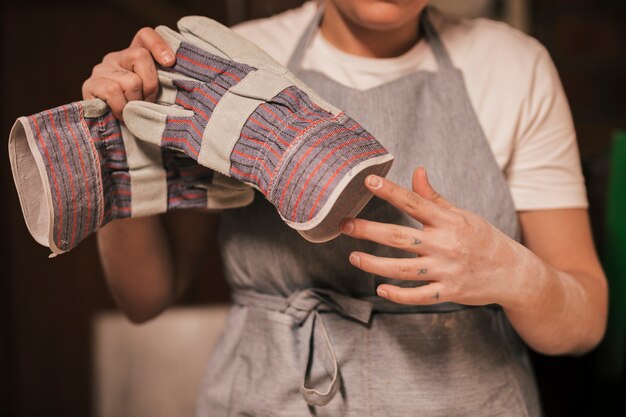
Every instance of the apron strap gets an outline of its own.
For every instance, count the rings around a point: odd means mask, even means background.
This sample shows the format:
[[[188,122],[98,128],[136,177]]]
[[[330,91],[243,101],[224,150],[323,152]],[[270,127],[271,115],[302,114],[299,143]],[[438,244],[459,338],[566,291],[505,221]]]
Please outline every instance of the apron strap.
[[[311,406],[323,406],[329,403],[336,394],[340,388],[339,367],[337,358],[320,311],[332,311],[365,324],[369,323],[374,303],[351,297],[326,289],[311,288],[291,294],[288,298],[249,291],[238,290],[233,293],[233,301],[240,305],[260,308],[287,314],[294,318],[299,329],[310,328],[309,341],[309,352],[300,391],[307,404]],[[323,392],[307,386],[307,375],[316,353],[316,349],[321,343],[322,349],[317,352],[325,362],[330,364],[330,370],[329,374],[330,382],[327,389]]]
[[[313,18],[298,41],[294,50],[287,64],[287,68],[296,75],[300,72],[303,59],[310,44],[317,32],[324,14],[324,6],[322,2],[318,7]],[[454,68],[448,53],[431,21],[429,17],[429,11],[430,7],[426,7],[421,13],[420,18],[421,31],[432,50],[439,68]]]
[[[447,51],[438,33],[432,24],[431,20],[429,17],[430,7],[426,7],[422,12],[420,18],[421,28],[425,38],[433,52],[435,58],[439,68],[450,69],[454,67]]]
[[[315,346],[319,343],[318,337],[321,337],[324,349],[320,352],[326,362],[331,364],[332,368],[328,388],[323,392],[312,387],[307,387],[307,374],[312,362],[314,353],[310,347],[304,378],[299,390],[309,406],[325,406],[332,400],[340,388],[339,367],[336,355],[330,340],[327,330],[320,313],[316,310],[312,316],[313,322],[311,326],[311,330],[309,342],[309,346]]]
[[[290,71],[297,75],[301,68],[301,65],[307,50],[318,29],[324,14],[324,3],[320,2],[316,11],[315,15],[308,25],[304,32],[298,41],[294,50],[288,62],[287,67]]]

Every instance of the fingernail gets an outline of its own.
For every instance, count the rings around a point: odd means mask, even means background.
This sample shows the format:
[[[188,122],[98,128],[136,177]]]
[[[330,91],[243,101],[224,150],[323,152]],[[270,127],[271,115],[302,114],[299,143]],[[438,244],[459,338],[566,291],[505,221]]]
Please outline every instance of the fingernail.
[[[360,265],[360,258],[356,254],[352,254],[349,256],[349,260],[351,264],[357,267],[361,266]]]
[[[354,228],[354,224],[352,220],[344,220],[341,225],[341,231],[348,234],[352,232]]]
[[[164,52],[161,56],[161,57],[165,64],[166,63],[172,62],[174,59],[174,57],[172,53],[168,52]]]
[[[388,293],[384,290],[385,289],[377,288],[377,295],[384,298],[388,298]]]
[[[382,186],[382,182],[380,178],[378,176],[374,175],[371,175],[367,177],[367,183],[371,188],[376,189],[380,188]]]

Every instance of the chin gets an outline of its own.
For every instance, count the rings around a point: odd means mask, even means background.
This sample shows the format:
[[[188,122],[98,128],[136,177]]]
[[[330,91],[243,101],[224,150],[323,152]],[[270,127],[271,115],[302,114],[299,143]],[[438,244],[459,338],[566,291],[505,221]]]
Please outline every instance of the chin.
[[[364,28],[378,30],[390,30],[398,28],[412,21],[414,21],[427,4],[429,0],[326,0],[335,4],[342,14],[355,24]]]

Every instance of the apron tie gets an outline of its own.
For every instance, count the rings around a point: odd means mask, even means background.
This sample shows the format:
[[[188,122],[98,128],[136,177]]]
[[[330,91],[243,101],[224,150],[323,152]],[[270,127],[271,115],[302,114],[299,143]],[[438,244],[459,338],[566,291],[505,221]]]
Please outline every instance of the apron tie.
[[[232,296],[235,303],[279,312],[290,315],[301,328],[310,320],[309,350],[306,368],[300,390],[303,397],[309,406],[324,406],[329,403],[340,388],[339,368],[338,361],[324,322],[320,314],[321,311],[331,311],[364,324],[368,324],[370,320],[374,303],[369,301],[351,297],[328,289],[309,288],[292,294],[288,297],[284,297],[259,293],[252,291],[235,291]],[[323,392],[307,386],[306,381],[307,374],[311,366],[316,348],[315,340],[321,340],[324,348],[319,352],[331,363],[330,383],[327,389]]]

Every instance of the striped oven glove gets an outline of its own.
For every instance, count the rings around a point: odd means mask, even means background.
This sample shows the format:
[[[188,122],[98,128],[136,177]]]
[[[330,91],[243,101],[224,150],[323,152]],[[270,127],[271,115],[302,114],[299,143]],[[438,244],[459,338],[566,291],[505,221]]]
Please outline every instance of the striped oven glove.
[[[156,30],[176,52],[176,64],[172,69],[160,70],[161,91],[156,103],[132,101],[124,109],[124,118],[129,129],[140,139],[182,152],[205,166],[249,184],[260,191],[276,208],[284,221],[310,241],[319,242],[330,240],[340,233],[339,225],[344,218],[357,215],[371,197],[362,180],[369,174],[386,175],[394,159],[379,142],[354,120],[322,99],[318,95],[260,49],[222,25],[208,18],[191,16],[181,19],[178,24],[180,33],[161,26]]]
[[[216,209],[245,206],[253,200],[253,192],[249,187],[236,180],[218,174],[179,153],[137,140],[123,125],[115,119],[103,101],[95,99],[62,106],[17,120],[10,134],[9,153],[13,175],[27,227],[37,242],[49,247],[55,255],[71,250],[89,235],[115,219],[152,215],[176,209],[191,208],[209,208]]]

